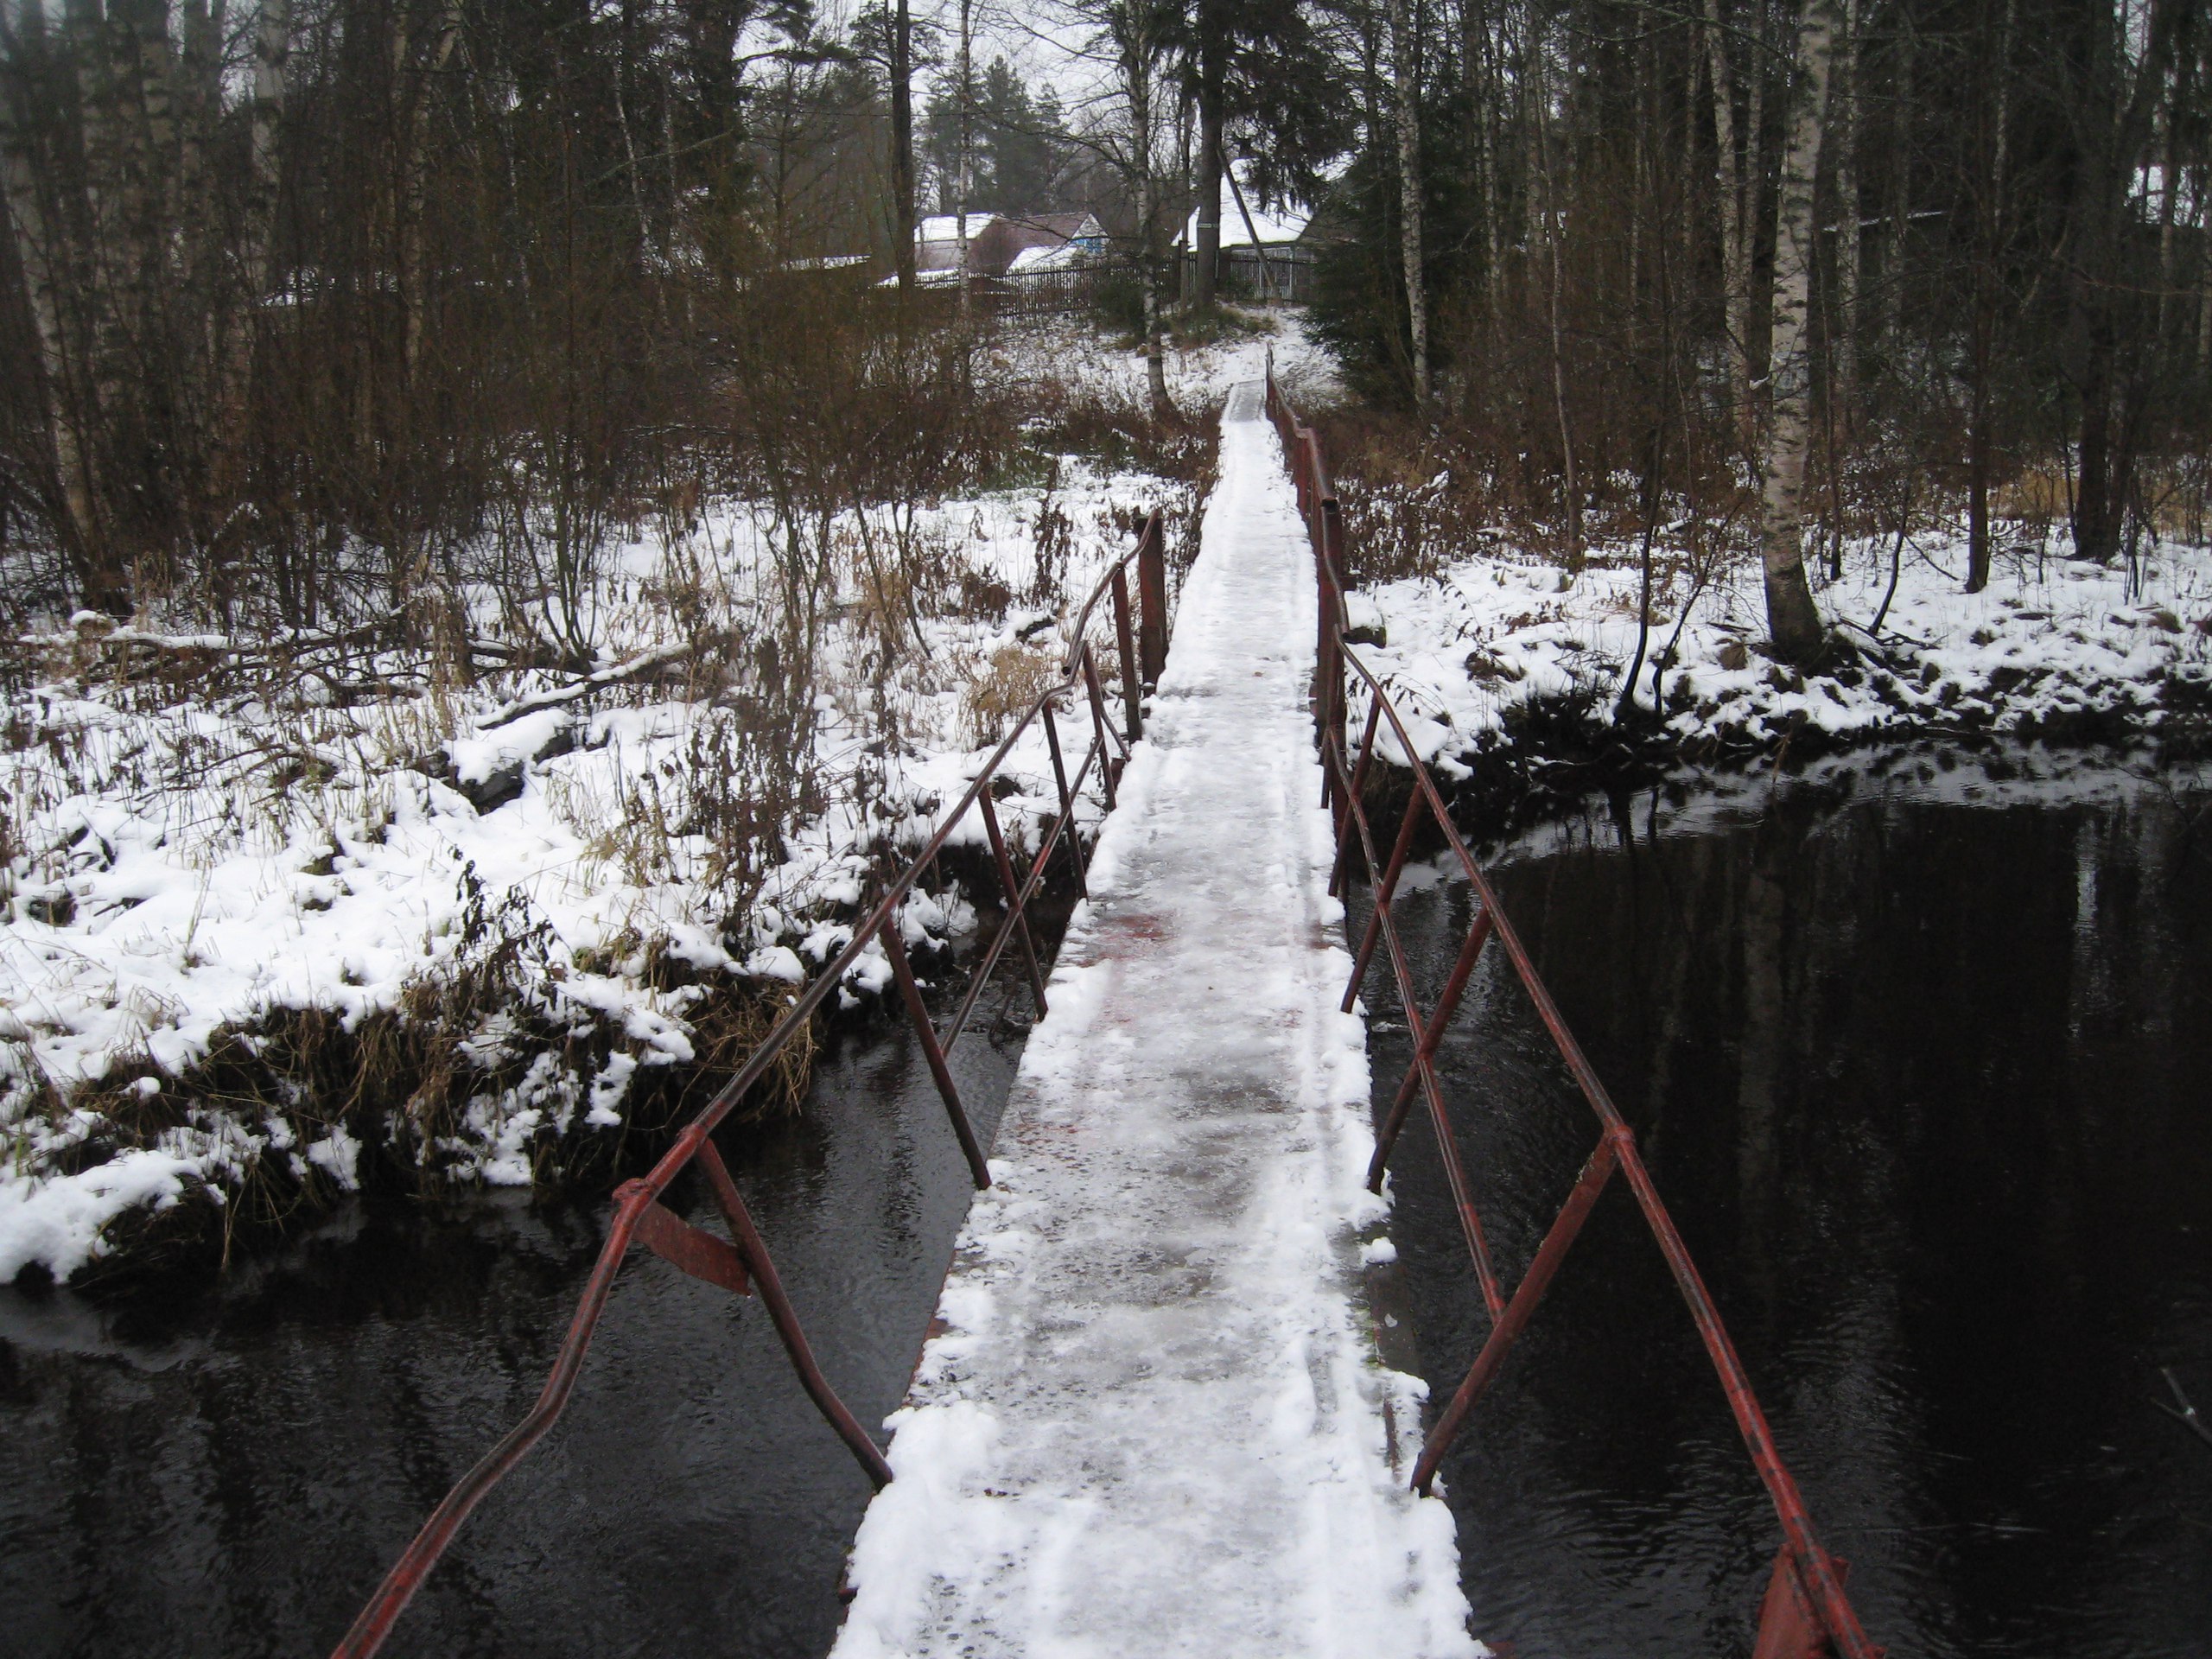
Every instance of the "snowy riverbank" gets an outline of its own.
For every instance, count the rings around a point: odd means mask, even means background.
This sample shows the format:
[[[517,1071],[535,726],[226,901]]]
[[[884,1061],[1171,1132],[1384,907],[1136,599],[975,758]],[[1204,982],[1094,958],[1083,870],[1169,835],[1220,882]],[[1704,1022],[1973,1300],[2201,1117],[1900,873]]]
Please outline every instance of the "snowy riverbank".
[[[10,700],[0,997],[0,1282],[30,1266],[64,1278],[149,1230],[223,1240],[389,1171],[428,1183],[530,1184],[611,1166],[626,1143],[710,1093],[805,974],[838,948],[876,870],[920,841],[1014,709],[1052,676],[1067,613],[1156,505],[1179,537],[1195,520],[1195,481],[1075,454],[1038,457],[1041,481],[920,506],[848,513],[820,534],[829,570],[810,683],[785,685],[773,644],[785,526],[759,502],[708,501],[683,524],[639,524],[618,538],[586,596],[591,662],[462,677],[376,648],[321,658],[317,640],[252,641],[253,653],[322,663],[314,672],[236,672],[245,645],[137,619],[124,631],[73,618],[21,648],[28,684]],[[1056,321],[1013,330],[986,371],[1113,401],[1142,385],[1141,365],[1080,329]],[[1013,758],[1019,791],[998,803],[1010,837],[1026,844],[1057,804],[1041,738]],[[1193,406],[1255,369],[1259,343],[1246,340],[1176,359],[1173,385]],[[973,925],[966,899],[948,886],[910,906],[909,936],[945,944]],[[462,592],[472,633],[498,638],[500,595]],[[882,988],[888,965],[868,957],[844,992],[847,1006]],[[895,555],[912,583],[868,579]]]
[[[1761,572],[1750,554],[1700,563],[1662,545],[1656,555],[1646,627],[1642,559],[1634,543],[1597,548],[1571,581],[1554,559],[1494,540],[1433,576],[1382,582],[1352,594],[1348,607],[1367,661],[1389,677],[1423,758],[1463,784],[1484,769],[1500,787],[1538,787],[1548,768],[1574,769],[1602,752],[1700,764],[1774,754],[1788,744],[1800,754],[1912,736],[2102,739],[2198,730],[2212,712],[2212,556],[2188,546],[2156,549],[2132,572],[2068,559],[2055,530],[2040,543],[2014,540],[1984,593],[1962,592],[1963,546],[1933,536],[1902,550],[1892,541],[1848,545],[1840,577],[1816,584],[1816,599],[1843,647],[1815,673],[1797,672],[1766,656]],[[1635,709],[1622,717],[1621,681],[1637,663]]]

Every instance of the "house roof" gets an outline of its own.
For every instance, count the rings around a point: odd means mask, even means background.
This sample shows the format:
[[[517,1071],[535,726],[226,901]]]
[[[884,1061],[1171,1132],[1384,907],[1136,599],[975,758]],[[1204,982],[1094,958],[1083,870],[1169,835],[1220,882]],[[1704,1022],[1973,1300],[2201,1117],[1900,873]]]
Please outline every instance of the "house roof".
[[[1076,268],[1083,263],[1084,251],[1073,237],[1055,245],[1040,244],[1021,249],[1014,256],[1007,269],[1008,276],[1038,274]]]
[[[918,243],[957,243],[960,236],[959,214],[940,214],[923,217],[917,224],[916,237]],[[968,238],[972,241],[978,237],[996,215],[988,213],[972,212],[966,214]]]
[[[1078,238],[1103,237],[1104,232],[1095,214],[1087,211],[1077,210],[1068,212],[1009,214],[1004,216],[1007,222],[1021,229],[1033,229],[1064,241],[1071,241]]]
[[[1283,245],[1299,241],[1311,220],[1311,213],[1295,204],[1281,203],[1271,208],[1262,208],[1249,176],[1249,163],[1231,162],[1243,188],[1245,206],[1250,209],[1251,226],[1249,230],[1226,171],[1223,179],[1220,202],[1220,246],[1224,249],[1253,245],[1252,230],[1257,230],[1259,245]],[[1196,246],[1198,213],[1194,208],[1186,221],[1182,238],[1185,247]]]
[[[1039,251],[1054,254],[1105,235],[1094,214],[1077,212],[1028,214],[967,213],[966,264],[970,273],[990,277],[1007,273],[1024,255]],[[959,214],[944,214],[925,218],[917,226],[917,269],[930,280],[956,279],[962,259]],[[1024,270],[1058,268],[1038,265],[1033,258],[1020,264]]]

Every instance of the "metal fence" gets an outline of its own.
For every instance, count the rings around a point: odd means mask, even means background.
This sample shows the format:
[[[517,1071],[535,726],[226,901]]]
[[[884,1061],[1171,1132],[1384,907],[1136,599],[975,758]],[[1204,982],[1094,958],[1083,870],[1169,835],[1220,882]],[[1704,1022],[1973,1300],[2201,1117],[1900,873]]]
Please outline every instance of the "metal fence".
[[[1085,887],[1084,862],[1073,814],[1093,775],[1109,811],[1129,747],[1142,734],[1142,692],[1162,671],[1168,639],[1168,604],[1162,518],[1154,511],[1131,550],[1116,561],[1094,588],[1071,626],[1060,677],[1029,706],[916,855],[889,884],[835,959],[814,978],[731,1081],[696,1115],[647,1174],[618,1187],[606,1239],[542,1392],[528,1414],[453,1487],[389,1573],[335,1650],[337,1659],[373,1656],[471,1512],[559,1419],[574,1391],[607,1300],[632,1246],[642,1246],[690,1274],[742,1296],[757,1290],[803,1388],[878,1487],[892,1478],[887,1459],[823,1375],[739,1189],[710,1135],[772,1064],[874,941],[879,941],[976,1187],[988,1187],[991,1176],[946,1062],[1009,944],[1015,946],[1039,1015],[1047,1007],[1043,972],[1027,911],[1062,845],[1077,888]],[[969,813],[979,813],[1007,908],[952,1018],[941,1030],[931,1018],[910,966],[898,925],[901,903]],[[998,820],[992,786],[1024,733],[1042,727],[1059,805],[1020,880]],[[703,1172],[728,1231],[727,1238],[684,1221],[659,1202],[681,1173],[695,1164]],[[1109,720],[1108,690],[1090,637],[1103,601],[1110,616],[1120,677],[1121,730]],[[1071,776],[1055,711],[1065,698],[1090,738]],[[1138,583],[1135,603],[1128,587],[1132,566]]]
[[[1755,1659],[1802,1659],[1832,1651],[1850,1659],[1879,1659],[1843,1588],[1848,1565],[1824,1550],[1718,1311],[1643,1161],[1633,1135],[1580,1047],[1481,868],[1469,852],[1380,677],[1347,642],[1342,570],[1344,523],[1317,435],[1299,417],[1275,378],[1269,359],[1266,406],[1281,437],[1314,556],[1319,604],[1315,711],[1338,849],[1330,891],[1343,893],[1356,847],[1369,880],[1372,904],[1342,1006],[1353,1008],[1379,945],[1387,957],[1414,1055],[1379,1130],[1368,1182],[1379,1193],[1388,1163],[1418,1095],[1424,1105],[1491,1327],[1486,1341],[1428,1434],[1412,1482],[1428,1492],[1442,1459],[1526,1327],[1598,1200],[1616,1173],[1623,1176],[1688,1307],[1754,1465],[1782,1525],[1783,1539],[1763,1601]],[[1495,1267],[1434,1067],[1435,1056],[1482,951],[1493,938],[1501,945],[1600,1128],[1600,1138],[1518,1284],[1507,1294]],[[1470,883],[1478,904],[1453,965],[1433,1005],[1424,1014],[1391,908],[1408,854],[1424,826],[1433,827]],[[1382,857],[1365,793],[1385,725],[1411,774],[1413,786],[1387,858]],[[1368,705],[1356,756],[1347,743],[1351,706],[1363,696]]]

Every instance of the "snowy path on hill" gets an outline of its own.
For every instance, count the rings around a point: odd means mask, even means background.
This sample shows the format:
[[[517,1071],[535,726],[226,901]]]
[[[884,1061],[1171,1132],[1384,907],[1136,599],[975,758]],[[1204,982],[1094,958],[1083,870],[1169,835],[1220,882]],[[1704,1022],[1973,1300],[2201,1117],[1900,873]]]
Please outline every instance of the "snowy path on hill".
[[[889,1457],[898,1478],[875,1499],[857,1535],[851,1573],[857,1589],[835,1659],[917,1656],[1472,1656],[1449,1510],[1407,1490],[1422,1385],[1377,1360],[1360,1272],[1386,1208],[1361,1186],[1371,1145],[1363,1026],[1336,1007],[1350,965],[1326,879],[1332,849],[1306,707],[1314,632],[1310,565],[1274,436],[1249,381],[1230,394],[1219,468],[1147,740],[1135,749],[1050,985],[1052,1010],[1032,1033],[992,1160],[995,1185],[976,1198]]]

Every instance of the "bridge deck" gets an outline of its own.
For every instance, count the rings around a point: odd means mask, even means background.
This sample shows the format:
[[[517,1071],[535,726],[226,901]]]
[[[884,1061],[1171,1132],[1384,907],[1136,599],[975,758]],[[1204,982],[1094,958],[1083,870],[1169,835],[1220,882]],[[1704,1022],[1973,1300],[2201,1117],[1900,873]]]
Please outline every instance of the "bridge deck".
[[[995,1185],[977,1197],[889,1456],[898,1478],[874,1500],[855,1545],[853,1601],[835,1659],[895,1656],[1360,1656],[1471,1655],[1449,1511],[1405,1487],[1418,1433],[1417,1384],[1376,1360],[1360,1265],[1384,1210],[1360,1185],[1371,1146],[1363,1027],[1335,1007],[1351,967],[1326,880],[1332,848],[1306,706],[1315,628],[1310,556],[1256,385],[1236,388],[1224,417],[1220,467],[1147,741],[1135,753],[1049,987],[1052,1010],[1032,1033],[992,1160]]]

